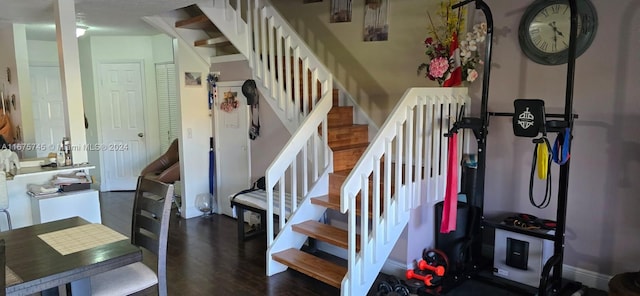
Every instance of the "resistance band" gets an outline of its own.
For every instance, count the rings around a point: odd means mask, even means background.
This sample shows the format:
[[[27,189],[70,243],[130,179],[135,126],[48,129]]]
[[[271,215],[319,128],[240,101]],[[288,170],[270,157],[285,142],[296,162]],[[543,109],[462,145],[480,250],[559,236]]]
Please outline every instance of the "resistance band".
[[[458,168],[457,137],[457,133],[452,133],[449,138],[447,167],[446,186],[444,200],[444,204],[442,216],[440,232],[443,233],[448,233],[456,230],[457,210],[458,173]]]
[[[552,151],[553,161],[559,165],[563,165],[569,160],[570,156],[569,150],[570,144],[571,132],[570,128],[566,128],[564,132],[558,133],[558,134],[554,143]]]
[[[532,205],[538,208],[545,208],[549,205],[551,198],[551,163],[552,159],[549,156],[552,152],[548,139],[544,135],[540,138],[532,140],[536,145],[536,147],[533,154],[529,188],[529,198]],[[538,204],[534,199],[533,194],[534,174],[535,176],[536,166],[538,170],[538,177],[541,179],[546,179],[545,193],[542,202]]]

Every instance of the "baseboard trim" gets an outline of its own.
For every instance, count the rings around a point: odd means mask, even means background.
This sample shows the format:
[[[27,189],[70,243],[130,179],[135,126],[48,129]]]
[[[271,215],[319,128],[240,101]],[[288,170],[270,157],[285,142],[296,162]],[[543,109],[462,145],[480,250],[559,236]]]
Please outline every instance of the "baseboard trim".
[[[584,285],[593,288],[606,291],[608,292],[608,283],[612,276],[599,273],[592,271],[579,268],[563,264],[563,278],[579,282]]]
[[[563,278],[570,280],[579,282],[583,285],[601,290],[608,291],[608,283],[612,276],[607,275],[571,266],[565,264],[563,267]],[[394,260],[388,259],[383,266],[381,272],[401,278],[403,278],[407,269],[412,267]]]
[[[383,266],[381,271],[382,273],[394,276],[400,279],[404,279],[406,274],[406,271],[411,268],[411,266],[394,260],[388,259]]]

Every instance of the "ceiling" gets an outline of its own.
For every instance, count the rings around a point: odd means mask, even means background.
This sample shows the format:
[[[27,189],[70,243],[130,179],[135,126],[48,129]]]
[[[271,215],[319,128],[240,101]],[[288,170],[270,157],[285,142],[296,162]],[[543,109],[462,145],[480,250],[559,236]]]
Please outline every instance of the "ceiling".
[[[76,6],[76,15],[77,23],[89,27],[85,35],[92,36],[121,35],[153,35],[159,32],[143,21],[141,17],[158,15],[202,1],[186,0],[75,0]],[[55,40],[54,11],[54,0],[0,0],[0,27],[13,23],[26,24],[27,39],[40,40]]]

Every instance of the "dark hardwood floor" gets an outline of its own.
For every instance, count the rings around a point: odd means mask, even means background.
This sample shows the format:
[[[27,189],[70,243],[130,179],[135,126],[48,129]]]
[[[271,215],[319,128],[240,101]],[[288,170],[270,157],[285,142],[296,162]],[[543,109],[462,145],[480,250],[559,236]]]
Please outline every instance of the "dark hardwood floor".
[[[167,265],[168,295],[312,295],[339,295],[339,290],[291,269],[267,278],[265,271],[265,260],[266,242],[263,236],[240,244],[237,239],[236,220],[223,215],[214,215],[204,218],[183,219],[177,216],[174,209],[170,221]],[[133,202],[133,192],[104,192],[100,194],[102,218],[104,224],[128,236],[130,235],[131,217]],[[506,295],[512,296],[517,295],[476,282],[470,281],[446,295],[477,295],[481,296]],[[604,296],[607,292],[589,289],[580,295],[595,296]],[[368,295],[374,296],[378,293],[375,283]],[[387,279],[386,275],[378,275],[378,281]]]
[[[265,259],[266,243],[264,238],[258,238],[242,243],[238,242],[236,230],[236,220],[226,216],[217,214],[204,218],[183,219],[174,214],[170,221],[167,265],[168,295],[339,295],[339,290],[291,269],[267,278],[265,271]],[[102,211],[102,219],[104,224],[128,236],[130,232],[133,192],[104,192],[100,195]]]

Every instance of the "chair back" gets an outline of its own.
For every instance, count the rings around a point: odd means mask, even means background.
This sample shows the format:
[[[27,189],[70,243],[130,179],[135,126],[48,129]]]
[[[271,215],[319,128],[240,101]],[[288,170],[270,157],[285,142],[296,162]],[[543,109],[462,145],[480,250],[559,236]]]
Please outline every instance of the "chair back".
[[[166,295],[166,260],[168,233],[171,205],[174,188],[173,184],[168,184],[145,178],[139,177],[135,195],[133,211],[131,240],[133,244],[154,253],[157,257],[157,265],[158,287],[160,295]]]

